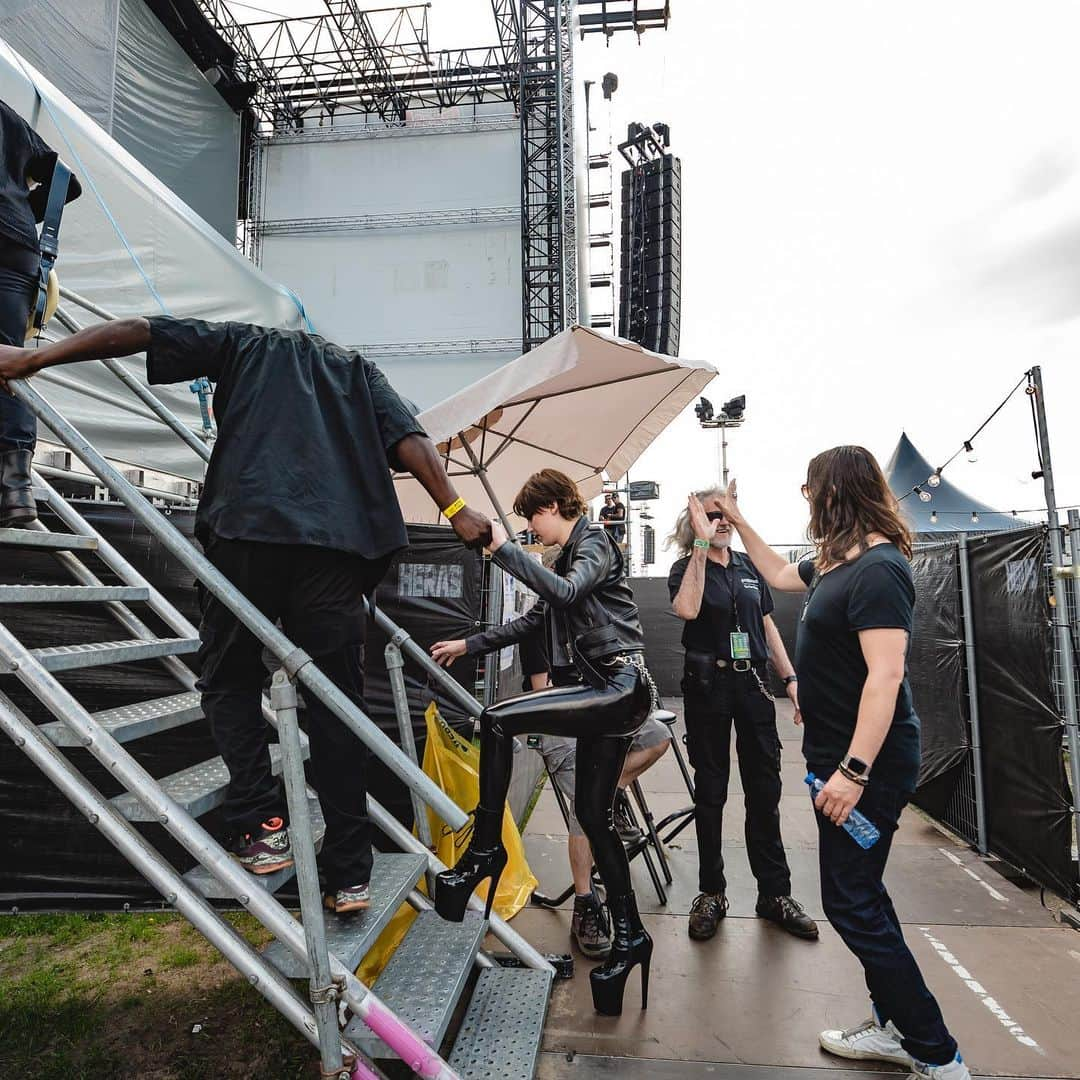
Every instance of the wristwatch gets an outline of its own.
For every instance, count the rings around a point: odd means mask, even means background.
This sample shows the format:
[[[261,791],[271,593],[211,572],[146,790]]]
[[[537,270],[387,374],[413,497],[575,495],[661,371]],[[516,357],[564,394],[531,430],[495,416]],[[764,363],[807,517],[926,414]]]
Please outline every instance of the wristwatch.
[[[848,778],[859,784],[865,785],[869,779],[870,767],[866,762],[849,754],[844,757],[839,766],[840,772]]]
[[[798,680],[798,676],[794,674],[782,678],[783,683],[785,687],[797,682]]]

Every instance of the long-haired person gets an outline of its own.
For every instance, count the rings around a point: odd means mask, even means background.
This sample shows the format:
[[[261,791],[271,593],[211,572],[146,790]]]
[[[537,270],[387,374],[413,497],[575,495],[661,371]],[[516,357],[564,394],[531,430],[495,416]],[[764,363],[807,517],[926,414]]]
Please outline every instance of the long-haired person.
[[[906,674],[906,657],[913,626],[914,584],[909,561],[913,540],[875,457],[860,446],[839,446],[817,455],[809,464],[803,493],[810,506],[809,538],[816,547],[816,559],[795,566],[767,546],[739,512],[734,485],[719,503],[728,521],[736,528],[751,559],[773,589],[806,593],[795,655],[807,766],[826,783],[816,800],[822,901],[827,918],[862,965],[873,1006],[872,1017],[848,1030],[821,1032],[821,1047],[844,1058],[900,1062],[923,1080],[968,1080],[969,1074],[902,933],[900,923],[882,878],[900,813],[915,789],[920,761],[920,728]],[[841,827],[855,806],[880,829],[881,839],[866,851]]]
[[[474,888],[489,877],[488,910],[507,857],[501,842],[501,821],[511,776],[513,736],[530,732],[577,737],[575,810],[605,884],[612,925],[612,945],[608,960],[590,973],[594,1006],[600,1014],[619,1015],[627,976],[641,964],[642,1008],[646,1007],[652,942],[641,921],[631,887],[627,857],[611,812],[631,739],[648,717],[653,697],[643,662],[643,635],[634,598],[624,576],[622,553],[604,528],[589,525],[582,497],[570,477],[547,468],[531,476],[515,498],[514,509],[544,545],[560,544],[562,551],[551,570],[510,541],[498,520],[492,523],[491,555],[498,565],[534,590],[541,599],[523,618],[466,639],[436,643],[431,650],[436,661],[449,665],[457,656],[495,651],[542,630],[554,687],[507,700],[485,709],[481,717],[480,795],[471,843],[454,868],[438,875],[434,904],[443,917],[460,922]]]
[[[731,732],[734,725],[739,768],[745,795],[745,833],[748,859],[758,887],[757,913],[798,937],[817,940],[818,926],[791,895],[791,878],[780,830],[781,769],[775,705],[767,686],[767,663],[771,661],[799,717],[797,679],[772,615],[774,604],[768,587],[748,556],[731,548],[732,529],[720,507],[722,487],[691,494],[669,540],[682,555],[670,569],[668,584],[674,614],[683,620],[684,673],[682,681],[688,754],[695,773],[695,824],[698,841],[699,893],[691,905],[687,931],[693,940],[712,939],[728,907],[722,843],[722,826],[731,766]]]

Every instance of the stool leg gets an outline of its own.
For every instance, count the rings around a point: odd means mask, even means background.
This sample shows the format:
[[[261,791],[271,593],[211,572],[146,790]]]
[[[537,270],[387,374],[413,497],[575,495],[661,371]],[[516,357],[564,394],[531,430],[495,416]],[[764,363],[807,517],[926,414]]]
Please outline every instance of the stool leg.
[[[639,780],[635,780],[630,786],[642,815],[650,842],[656,853],[666,884],[671,885],[673,880],[661,839],[658,834],[652,813],[646,802]]]

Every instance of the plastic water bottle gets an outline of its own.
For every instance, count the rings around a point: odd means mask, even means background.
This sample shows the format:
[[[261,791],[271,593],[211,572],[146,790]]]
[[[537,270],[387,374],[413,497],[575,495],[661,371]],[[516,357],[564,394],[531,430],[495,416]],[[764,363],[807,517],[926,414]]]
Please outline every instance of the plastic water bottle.
[[[880,831],[868,818],[857,810],[853,809],[842,826],[863,849],[868,849],[874,845],[880,837]],[[815,774],[809,773],[805,779],[805,783],[810,787],[812,801],[822,791],[825,785]]]

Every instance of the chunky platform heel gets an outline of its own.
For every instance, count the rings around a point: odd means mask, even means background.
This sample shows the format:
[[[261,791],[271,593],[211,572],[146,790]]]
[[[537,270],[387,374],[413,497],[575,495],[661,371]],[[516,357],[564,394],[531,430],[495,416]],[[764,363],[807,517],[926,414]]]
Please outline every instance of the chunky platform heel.
[[[595,1011],[603,1015],[616,1016],[621,1015],[626,982],[635,965],[641,965],[642,1009],[647,1009],[649,973],[653,942],[643,925],[637,910],[635,897],[632,892],[624,896],[610,898],[609,904],[612,920],[612,949],[608,962],[590,971],[590,981]]]
[[[499,880],[508,860],[507,853],[499,838],[503,814],[478,808],[475,812],[475,829],[473,839],[454,867],[437,875],[434,903],[437,913],[448,921],[461,922],[473,892],[484,879],[490,878],[484,918],[489,919]]]

